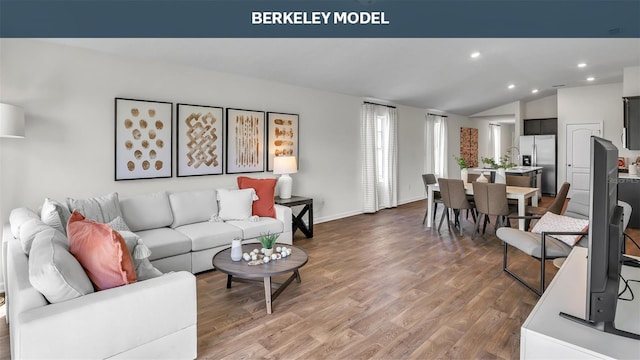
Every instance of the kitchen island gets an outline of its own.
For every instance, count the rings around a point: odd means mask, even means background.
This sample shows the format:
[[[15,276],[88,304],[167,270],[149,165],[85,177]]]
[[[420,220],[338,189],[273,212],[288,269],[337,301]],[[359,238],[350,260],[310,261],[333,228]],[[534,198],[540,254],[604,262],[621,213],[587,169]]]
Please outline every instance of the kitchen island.
[[[543,167],[533,166],[516,166],[516,167],[504,170],[507,175],[524,176],[529,176],[531,183],[531,187],[539,188],[541,184],[542,171]],[[491,181],[493,182],[495,178],[495,173],[498,169],[490,168],[468,168],[468,173],[478,174],[484,172],[485,176],[488,171],[491,177]]]

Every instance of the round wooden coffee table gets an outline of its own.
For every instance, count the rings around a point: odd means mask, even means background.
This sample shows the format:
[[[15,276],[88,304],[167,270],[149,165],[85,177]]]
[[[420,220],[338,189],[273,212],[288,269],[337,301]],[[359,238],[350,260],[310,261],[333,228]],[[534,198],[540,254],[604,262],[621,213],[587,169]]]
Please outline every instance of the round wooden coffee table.
[[[284,246],[292,249],[292,254],[279,260],[271,261],[266,264],[249,266],[247,261],[243,260],[237,261],[232,261],[230,257],[231,248],[226,249],[213,256],[212,263],[214,268],[228,275],[227,282],[227,288],[231,288],[231,282],[255,283],[261,283],[261,281],[247,278],[263,278],[262,283],[264,284],[266,307],[268,315],[272,313],[272,301],[275,300],[294,279],[300,284],[301,278],[298,269],[306,264],[308,260],[308,254],[302,249],[292,245],[278,244],[275,246]],[[280,286],[272,294],[272,287],[271,276],[286,274],[291,272],[293,274],[282,284],[272,283]],[[250,252],[254,249],[261,249],[261,244],[243,244],[243,252]]]

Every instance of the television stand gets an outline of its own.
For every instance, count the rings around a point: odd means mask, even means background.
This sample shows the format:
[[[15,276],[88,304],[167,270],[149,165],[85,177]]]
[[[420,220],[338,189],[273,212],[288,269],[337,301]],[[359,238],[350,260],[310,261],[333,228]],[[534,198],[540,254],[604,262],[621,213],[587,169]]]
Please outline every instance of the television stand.
[[[597,330],[612,334],[629,338],[634,339],[640,340],[640,334],[632,333],[627,331],[621,330],[616,328],[614,322],[595,322],[589,321],[579,317],[575,316],[562,312],[558,313],[562,317]]]
[[[577,318],[586,315],[587,248],[575,247],[572,251],[526,320],[521,327],[520,358],[561,358],[600,359],[604,358],[635,359],[640,352],[640,340],[633,339],[598,330],[567,319],[557,314],[563,312]],[[632,333],[640,333],[640,295],[640,283],[630,283],[636,296],[635,301],[618,301],[615,322],[618,329]],[[622,274],[627,279],[640,279],[640,268],[622,266]]]

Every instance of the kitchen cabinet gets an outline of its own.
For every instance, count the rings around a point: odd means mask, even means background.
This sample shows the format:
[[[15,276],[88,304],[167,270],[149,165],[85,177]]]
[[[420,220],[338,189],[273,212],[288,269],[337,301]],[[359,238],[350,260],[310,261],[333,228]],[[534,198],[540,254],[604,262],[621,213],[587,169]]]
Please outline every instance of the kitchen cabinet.
[[[548,135],[552,134],[557,135],[557,118],[545,118],[543,119],[524,119],[524,135]]]
[[[640,96],[633,97],[623,97],[624,115],[623,141],[623,145],[626,149],[633,150],[640,150]]]

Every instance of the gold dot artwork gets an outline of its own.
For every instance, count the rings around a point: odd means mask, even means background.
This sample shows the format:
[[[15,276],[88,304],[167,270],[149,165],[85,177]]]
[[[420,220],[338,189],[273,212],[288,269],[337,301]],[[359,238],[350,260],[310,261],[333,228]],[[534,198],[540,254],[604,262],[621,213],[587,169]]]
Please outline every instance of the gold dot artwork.
[[[186,135],[188,139],[186,146],[188,150],[187,155],[187,166],[198,169],[200,166],[219,167],[218,156],[215,152],[218,147],[217,142],[218,138],[217,129],[214,125],[217,121],[214,115],[210,112],[203,115],[200,113],[192,113],[184,120],[187,127]]]
[[[236,158],[235,162],[237,166],[244,167],[250,167],[259,165],[261,160],[260,155],[260,133],[259,118],[251,116],[236,116],[235,137],[235,146]]]
[[[295,134],[293,128],[293,120],[274,119],[275,129],[275,139],[273,143],[275,149],[274,154],[276,156],[294,156],[294,148],[295,144],[294,139]]]
[[[156,115],[156,109],[148,109],[146,113],[149,118],[142,118],[145,114],[136,108],[131,108],[130,113],[131,117],[124,120],[124,127],[130,133],[133,140],[126,140],[124,144],[126,150],[131,151],[132,159],[127,162],[127,169],[131,172],[138,170],[148,171],[154,169],[160,171],[164,165],[161,160],[156,160],[158,153],[154,147],[161,150],[164,146],[164,142],[160,139],[156,139],[158,135],[157,131],[164,129],[164,124],[162,120],[153,119]]]

